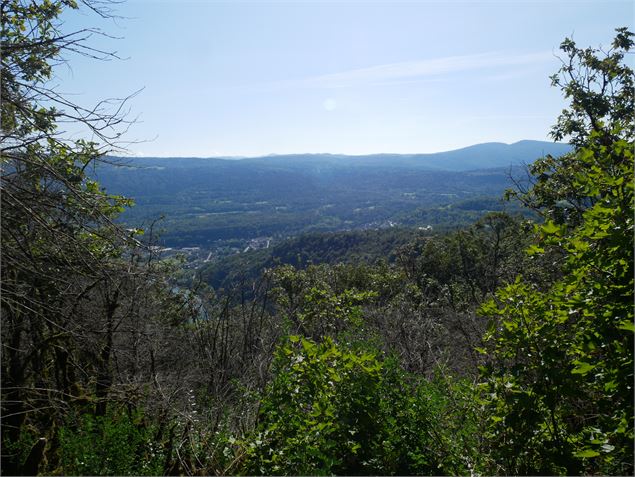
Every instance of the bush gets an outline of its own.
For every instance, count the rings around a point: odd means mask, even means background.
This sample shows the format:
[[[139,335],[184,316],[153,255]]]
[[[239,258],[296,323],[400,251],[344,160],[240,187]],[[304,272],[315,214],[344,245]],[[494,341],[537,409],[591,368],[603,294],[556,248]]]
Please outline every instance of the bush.
[[[465,436],[473,435],[465,412],[447,412],[456,402],[447,395],[450,389],[441,385],[442,381],[413,383],[392,359],[381,360],[376,352],[369,350],[356,352],[343,350],[329,337],[319,343],[293,335],[276,353],[273,381],[262,398],[257,429],[244,443],[246,456],[244,471],[248,474],[302,474],[323,475],[414,474],[467,473],[470,460],[464,451],[466,444]],[[458,417],[462,418],[460,423],[450,423]],[[463,435],[453,434],[458,428]]]
[[[142,415],[138,413],[131,416],[124,412],[112,412],[100,418],[90,414],[79,415],[74,423],[70,422],[60,430],[60,472],[65,475],[163,475],[164,456],[160,444],[154,442],[154,430],[152,426],[145,423]]]

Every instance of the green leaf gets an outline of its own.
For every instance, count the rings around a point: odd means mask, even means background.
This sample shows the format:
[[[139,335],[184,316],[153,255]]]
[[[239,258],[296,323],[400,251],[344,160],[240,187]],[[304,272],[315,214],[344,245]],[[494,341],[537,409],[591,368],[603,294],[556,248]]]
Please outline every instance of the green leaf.
[[[542,231],[547,234],[551,235],[555,234],[560,231],[560,227],[551,221],[547,221],[542,227]]]
[[[595,368],[595,365],[592,365],[588,363],[579,361],[573,361],[576,366],[572,371],[571,373],[574,374],[579,374],[584,375],[588,373]]]
[[[536,245],[531,245],[527,250],[527,254],[531,256],[541,253],[544,253],[544,248]]]
[[[586,450],[576,452],[575,451],[574,456],[582,458],[588,458],[595,457],[600,455],[599,452],[595,451],[591,449],[584,449]]]

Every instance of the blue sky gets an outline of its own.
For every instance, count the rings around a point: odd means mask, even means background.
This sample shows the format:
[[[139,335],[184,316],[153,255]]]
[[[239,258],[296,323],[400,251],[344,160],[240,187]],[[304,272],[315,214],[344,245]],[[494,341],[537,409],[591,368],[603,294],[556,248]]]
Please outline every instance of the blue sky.
[[[94,62],[84,58],[69,58],[71,66],[57,69],[59,88],[86,106],[106,97],[122,97],[144,88],[131,102],[131,117],[139,117],[126,138],[144,141],[128,146],[132,154],[159,156],[246,156],[312,152],[358,154],[387,152],[402,153],[435,152],[489,141],[514,142],[523,139],[548,140],[548,131],[564,104],[558,91],[550,87],[548,76],[558,69],[558,44],[569,35],[581,46],[609,46],[615,26],[633,26],[633,1],[596,1],[303,1],[285,2],[129,0],[115,8],[121,19],[104,21],[84,11],[65,15],[64,30],[93,25],[121,39],[96,39],[96,46],[118,51],[125,61]]]

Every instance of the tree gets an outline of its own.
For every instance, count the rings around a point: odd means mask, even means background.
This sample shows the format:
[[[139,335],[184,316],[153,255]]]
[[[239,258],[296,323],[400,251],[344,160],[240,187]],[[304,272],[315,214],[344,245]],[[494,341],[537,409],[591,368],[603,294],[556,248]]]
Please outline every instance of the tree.
[[[628,475],[633,473],[633,221],[634,214],[633,193],[633,72],[624,62],[625,55],[633,46],[632,33],[620,27],[608,53],[592,49],[580,50],[572,40],[566,39],[560,47],[568,57],[553,81],[571,101],[570,109],[564,111],[553,130],[554,139],[569,137],[576,150],[560,159],[548,157],[534,164],[532,172],[539,175],[532,189],[516,194],[544,215],[546,222],[537,228],[541,240],[529,248],[530,255],[539,256],[555,251],[561,257],[562,276],[544,291],[520,277],[511,285],[499,290],[495,299],[483,306],[482,313],[492,318],[488,335],[488,364],[482,369],[484,405],[489,409],[489,437],[492,443],[492,467],[488,471],[522,474],[563,474],[598,473]]]
[[[564,110],[551,130],[552,138],[557,141],[568,139],[576,149],[593,145],[607,148],[609,154],[613,144],[617,144],[622,140],[632,144],[635,137],[633,118],[635,114],[633,79],[633,70],[625,63],[625,56],[633,46],[632,33],[625,28],[619,28],[608,52],[593,48],[581,49],[569,38],[560,45],[565,57],[561,58],[562,66],[551,78],[552,85],[561,89],[565,98],[571,101],[570,107]],[[546,218],[558,223],[579,224],[583,213],[599,199],[598,195],[581,188],[576,178],[580,170],[577,150],[559,157],[548,156],[534,162],[529,168],[530,175],[533,179],[532,188],[508,192],[527,206],[539,212]],[[610,161],[601,161],[594,166],[606,169],[607,173],[615,175],[618,171],[610,170],[615,165]]]
[[[117,382],[112,363],[116,356],[125,369],[128,364],[129,336],[136,335],[135,347],[147,343],[141,336],[149,315],[137,305],[141,295],[159,297],[163,294],[161,270],[146,265],[152,256],[140,248],[136,231],[124,230],[112,221],[131,201],[105,193],[87,174],[88,167],[108,149],[115,147],[128,122],[125,118],[124,101],[103,101],[93,108],[84,108],[60,94],[50,82],[54,67],[73,53],[104,59],[116,55],[90,47],[90,36],[103,34],[94,28],[62,33],[60,15],[67,8],[87,7],[103,17],[111,14],[108,1],[47,0],[43,1],[3,0],[0,5],[2,20],[2,89],[0,145],[2,149],[1,203],[2,225],[1,293],[2,329],[2,473],[14,475],[38,469],[46,450],[58,445],[57,430],[72,407],[105,416],[112,388]],[[58,125],[70,121],[85,127],[88,134],[102,144],[86,140],[69,140]]]

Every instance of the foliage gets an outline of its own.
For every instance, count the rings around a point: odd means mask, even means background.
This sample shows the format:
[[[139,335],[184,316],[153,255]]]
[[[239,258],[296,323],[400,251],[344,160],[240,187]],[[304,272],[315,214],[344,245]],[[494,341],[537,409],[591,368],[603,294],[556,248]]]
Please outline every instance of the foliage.
[[[529,265],[519,250],[528,245],[531,235],[526,233],[527,225],[518,216],[514,217],[502,212],[492,212],[484,216],[470,227],[439,237],[422,237],[401,248],[397,259],[408,275],[426,295],[446,304],[458,312],[468,310],[493,293],[500,284],[512,281],[518,272]]]
[[[635,128],[633,123],[634,107],[633,71],[626,63],[625,57],[633,46],[633,33],[624,27],[616,29],[616,36],[607,52],[593,48],[580,49],[571,38],[565,39],[560,47],[565,56],[562,60],[562,67],[552,78],[552,85],[560,88],[565,98],[571,101],[569,108],[563,110],[552,130],[552,136],[557,141],[568,138],[573,146],[578,148],[597,141],[602,145],[607,146],[620,140],[632,141],[635,134]]]
[[[611,145],[622,140],[632,144],[635,134],[633,120],[635,115],[633,79],[633,72],[626,62],[626,56],[633,46],[632,33],[625,28],[618,28],[610,49],[606,52],[592,48],[580,49],[572,39],[565,39],[561,46],[564,56],[560,70],[552,78],[552,85],[560,88],[565,98],[570,100],[570,106],[562,112],[550,133],[555,140],[569,139],[572,145],[578,149],[593,144],[611,149]],[[619,172],[611,170],[611,160],[603,161],[599,164],[578,161],[578,152],[575,150],[559,157],[548,155],[529,166],[529,171],[534,180],[531,188],[508,192],[527,206],[538,211],[547,218],[559,224],[578,225],[585,210],[597,201],[597,190],[589,189],[580,184],[579,175],[586,173],[585,166],[602,168],[614,176]]]
[[[430,233],[413,229],[396,227],[384,229],[303,234],[277,243],[269,248],[250,251],[232,255],[205,266],[200,270],[201,278],[215,288],[228,288],[231,284],[243,279],[254,280],[266,269],[282,265],[292,265],[297,268],[304,268],[312,264],[366,263],[372,264],[382,260],[394,261],[396,247],[406,244],[418,236]]]
[[[305,270],[298,270],[290,266],[282,266],[273,270],[273,293],[280,315],[288,321],[292,333],[298,333],[308,337],[319,338],[327,336],[336,337],[346,333],[349,339],[355,335],[364,336],[364,323],[362,306],[372,303],[377,296],[376,292],[367,288],[360,292],[350,284],[353,267],[340,266],[334,267],[322,266],[310,266]]]
[[[60,93],[51,81],[55,66],[66,61],[72,53],[105,60],[116,56],[89,46],[90,36],[102,34],[97,30],[88,28],[63,33],[61,16],[66,9],[86,8],[99,15],[110,16],[109,1],[73,0],[30,1],[12,0],[2,2],[2,93],[1,171],[2,258],[1,262],[2,373],[2,474],[36,473],[46,465],[56,469],[60,426],[79,408],[91,407],[97,419],[106,416],[110,404],[117,400],[137,404],[146,395],[149,369],[157,373],[155,358],[163,356],[153,341],[164,338],[165,329],[188,318],[189,298],[167,288],[163,266],[156,266],[152,253],[141,246],[139,229],[124,229],[113,222],[131,201],[105,192],[86,171],[108,149],[116,148],[127,123],[122,101],[104,101],[93,107],[82,107]],[[103,143],[68,138],[58,124],[68,123]],[[26,459],[16,443],[23,443],[36,441]]]
[[[393,359],[382,360],[372,349],[357,352],[348,351],[329,338],[319,342],[292,335],[277,351],[274,366],[274,377],[261,402],[259,423],[254,435],[247,440],[245,470],[249,474],[301,474],[324,475],[332,474],[367,475],[371,474],[430,475],[465,472],[470,459],[465,453],[474,435],[468,419],[454,420],[458,414],[449,419],[447,413],[449,406],[447,391],[436,384],[422,383],[418,386],[410,381]]]
[[[544,292],[522,278],[498,292],[496,299],[483,306],[482,313],[495,318],[487,335],[489,364],[483,369],[485,402],[491,414],[489,432],[494,466],[488,471],[523,474],[559,474],[600,473],[626,475],[633,472],[633,189],[633,115],[623,116],[623,109],[632,111],[632,91],[619,90],[630,86],[624,75],[633,73],[625,65],[617,64],[632,45],[628,31],[619,28],[614,45],[617,51],[602,59],[594,57],[595,50],[578,50],[569,39],[563,43],[563,50],[570,54],[571,63],[581,68],[585,75],[577,76],[575,67],[564,67],[565,72],[572,75],[563,89],[573,102],[572,111],[560,118],[556,129],[571,135],[578,149],[561,164],[554,164],[557,173],[543,179],[530,193],[531,201],[536,197],[553,205],[552,193],[564,175],[570,182],[570,189],[584,206],[572,215],[562,215],[553,208],[544,210],[547,221],[538,228],[541,242],[529,248],[529,253],[538,257],[554,249],[561,252],[563,276]],[[598,99],[585,81],[587,77],[615,80],[614,99]],[[580,119],[586,113],[587,124]]]
[[[111,411],[105,416],[95,416],[89,413],[78,416],[74,425],[70,422],[60,429],[59,445],[60,463],[59,473],[63,475],[162,475],[165,457],[159,442],[155,442],[156,429],[143,420],[142,414],[138,413],[131,416],[124,412]]]

